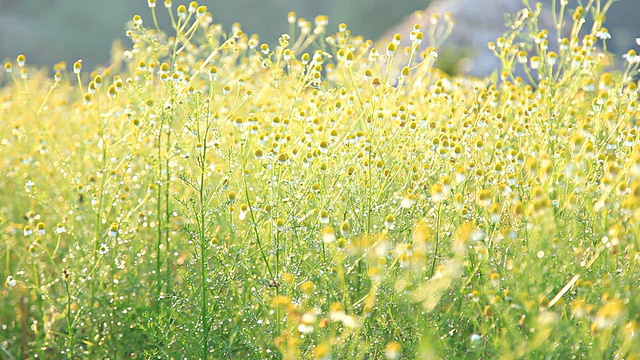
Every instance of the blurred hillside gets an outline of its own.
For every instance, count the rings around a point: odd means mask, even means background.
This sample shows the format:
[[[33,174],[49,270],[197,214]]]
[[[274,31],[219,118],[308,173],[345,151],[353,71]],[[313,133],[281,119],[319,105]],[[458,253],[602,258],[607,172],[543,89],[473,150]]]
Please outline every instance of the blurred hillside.
[[[49,66],[60,61],[72,62],[81,58],[88,68],[108,62],[111,45],[116,38],[125,39],[124,33],[127,23],[135,13],[142,15],[148,25],[152,22],[146,0],[0,0],[0,60],[14,59],[17,54],[24,53],[29,63]],[[235,22],[240,22],[245,33],[258,33],[263,41],[273,43],[278,36],[287,31],[286,13],[293,9],[301,17],[312,19],[319,14],[329,15],[331,22],[329,29],[333,31],[339,22],[346,22],[353,33],[376,39],[415,10],[426,8],[430,0],[401,0],[397,1],[381,0],[249,0],[217,1],[207,0],[200,3],[208,6],[216,22],[222,23],[227,28]],[[612,8],[607,24],[613,36],[611,44],[613,51],[623,52],[634,46],[635,38],[640,36],[640,26],[636,20],[638,13],[637,6],[638,0],[619,0]],[[166,22],[165,10],[162,5],[162,1],[158,1],[158,12]],[[571,8],[577,4],[577,0],[570,0]],[[174,0],[174,7],[181,2]]]

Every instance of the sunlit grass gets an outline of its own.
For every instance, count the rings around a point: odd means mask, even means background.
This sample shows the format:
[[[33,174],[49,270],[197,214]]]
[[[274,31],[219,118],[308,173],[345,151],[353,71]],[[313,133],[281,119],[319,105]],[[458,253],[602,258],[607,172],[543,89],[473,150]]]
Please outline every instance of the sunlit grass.
[[[0,301],[0,345],[5,358],[335,358],[630,358],[639,352],[640,180],[637,85],[634,81],[640,58],[630,50],[621,71],[602,71],[611,55],[602,51],[608,33],[597,20],[591,29],[582,29],[586,16],[601,21],[610,2],[593,1],[577,10],[559,9],[574,24],[569,39],[536,27],[536,9],[523,10],[510,33],[490,44],[505,66],[492,80],[447,76],[432,66],[451,21],[445,16],[432,20],[442,31],[414,29],[411,34],[400,34],[381,50],[340,24],[337,33],[328,35],[325,16],[311,21],[289,14],[290,31],[271,47],[236,26],[228,32],[213,23],[206,8],[195,3],[177,6],[165,0],[174,27],[165,33],[134,15],[128,33],[134,47],[114,54],[111,66],[88,73],[78,61],[69,73],[65,64],[56,65],[53,77],[26,66],[24,55],[5,65],[7,83],[0,91],[0,176],[3,277]],[[399,36],[409,36],[415,46],[400,50]],[[149,0],[153,17],[162,7]]]

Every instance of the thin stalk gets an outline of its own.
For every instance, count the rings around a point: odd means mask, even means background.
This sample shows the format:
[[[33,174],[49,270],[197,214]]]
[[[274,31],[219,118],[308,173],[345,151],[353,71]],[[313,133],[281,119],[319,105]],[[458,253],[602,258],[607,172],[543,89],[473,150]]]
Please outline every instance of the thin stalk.
[[[10,237],[7,237],[5,241],[6,246],[5,261],[5,273],[10,275],[11,271],[11,250],[12,252],[10,240],[9,242]]]
[[[438,207],[437,220],[436,228],[435,241],[435,246],[432,264],[430,274],[430,278],[434,277],[435,268],[437,261],[439,248],[440,232],[440,224],[441,216],[442,202],[440,202]]]
[[[161,30],[161,29],[158,22],[156,13],[155,8],[156,7],[152,7],[151,10],[153,20],[154,24],[154,25],[158,31],[159,33]]]
[[[277,276],[271,280],[277,281],[277,279],[279,272],[279,259],[280,261],[279,254],[279,240],[280,232],[277,226],[276,224],[275,248],[275,255],[276,259],[275,264],[275,276]]]
[[[44,107],[49,98],[53,91],[57,86],[59,81],[57,79],[50,87],[45,97],[42,101],[41,104],[36,112],[36,115],[39,115]]]
[[[246,200],[248,205],[250,215],[257,244],[263,260],[265,264],[270,279],[275,279],[264,250],[263,245],[261,241],[260,235],[257,228],[257,224],[248,192],[248,186],[246,182],[244,187]]]
[[[208,261],[207,250],[210,242],[207,239],[207,212],[208,202],[205,191],[206,175],[207,168],[206,163],[208,147],[208,136],[211,129],[211,123],[209,120],[201,133],[200,128],[200,121],[197,126],[198,139],[203,145],[201,154],[197,158],[196,162],[199,173],[199,177],[195,189],[198,194],[198,199],[197,208],[193,208],[197,226],[197,242],[200,255],[199,267],[200,275],[200,321],[202,325],[201,352],[200,358],[206,360],[209,354],[209,333],[210,329],[207,287],[208,279],[207,275],[208,271],[207,262]]]
[[[99,260],[98,256],[98,244],[100,240],[101,225],[102,221],[101,219],[104,196],[104,190],[106,179],[104,175],[106,171],[107,153],[107,142],[106,142],[102,126],[101,125],[100,135],[102,142],[102,166],[100,171],[102,175],[101,175],[95,221],[95,229],[93,243],[93,260],[94,266],[96,268]],[[96,287],[94,279],[90,280],[91,298],[90,308],[93,308],[95,300],[95,295]]]
[[[161,246],[163,237],[162,216],[162,187],[163,185],[161,181],[157,181],[156,185],[157,187],[157,191],[156,214],[158,223],[157,228],[156,255],[156,294],[155,298],[156,314],[159,314],[160,310],[160,298],[162,289],[161,264],[162,263]],[[158,172],[158,179],[161,179],[163,167],[162,156],[162,126],[163,122],[161,122],[157,139]]]
[[[69,345],[69,353],[68,359],[75,359],[74,351],[75,353],[75,335],[71,314],[72,308],[71,310],[72,299],[71,294],[69,288],[69,283],[65,278],[64,282],[64,286],[67,297],[66,315],[67,321],[67,329]]]
[[[171,175],[169,163],[170,163],[170,156],[169,156],[171,144],[171,129],[167,133],[167,137],[165,155],[165,177],[164,190],[165,220],[164,224],[165,242],[165,251],[167,255],[165,283],[167,288],[166,292],[168,293],[171,288],[171,261],[169,261],[170,251],[170,242],[169,236],[171,211],[170,210],[170,187]]]
[[[205,159],[207,146],[204,145],[202,156],[200,159],[200,175],[198,187],[199,203],[199,224],[198,232],[200,251],[200,267],[201,277],[200,281],[201,289],[201,318],[203,335],[202,340],[202,353],[201,357],[206,360],[208,356],[208,330],[209,332],[208,315],[207,292],[206,285],[207,281],[206,250],[207,246],[206,235],[206,213],[204,204],[205,200],[204,183],[205,185]],[[204,144],[206,144],[206,133],[205,136],[205,140]]]

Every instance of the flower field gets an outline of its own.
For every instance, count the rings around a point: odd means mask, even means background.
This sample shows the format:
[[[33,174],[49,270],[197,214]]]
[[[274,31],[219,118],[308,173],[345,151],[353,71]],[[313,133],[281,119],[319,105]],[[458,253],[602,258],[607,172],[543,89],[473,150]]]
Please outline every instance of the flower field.
[[[640,57],[631,49],[614,71],[605,45],[610,35],[602,23],[611,1],[592,0],[573,10],[562,0],[556,7],[557,22],[568,24],[571,36],[537,26],[538,8],[524,5],[507,34],[488,45],[504,63],[491,79],[446,75],[435,67],[438,49],[453,22],[445,15],[432,17],[432,27],[397,35],[387,44],[377,44],[351,33],[345,23],[329,30],[327,17],[306,20],[289,13],[290,31],[271,46],[244,32],[239,24],[228,30],[213,23],[205,5],[149,1],[150,13],[133,17],[127,34],[133,45],[127,49],[114,47],[110,67],[84,70],[81,63],[56,65],[52,73],[28,66],[23,55],[5,64],[0,99],[0,277],[0,359],[34,358],[103,359],[448,359],[593,358],[634,359],[640,352],[640,119],[637,76]],[[169,10],[173,28],[159,29],[156,12]],[[410,48],[397,46],[403,36],[413,40]]]

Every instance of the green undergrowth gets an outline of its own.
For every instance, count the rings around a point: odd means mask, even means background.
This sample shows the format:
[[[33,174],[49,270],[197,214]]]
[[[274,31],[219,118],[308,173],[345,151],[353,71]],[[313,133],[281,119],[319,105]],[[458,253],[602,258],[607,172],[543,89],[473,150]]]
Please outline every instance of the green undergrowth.
[[[1,245],[0,358],[252,359],[609,358],[630,359],[640,352],[640,205],[639,103],[635,77],[640,59],[633,49],[624,56],[624,69],[603,71],[612,56],[606,52],[607,30],[601,26],[610,2],[590,1],[570,10],[562,0],[555,6],[557,22],[569,24],[570,34],[536,28],[539,9],[525,5],[506,35],[489,45],[505,65],[491,80],[448,76],[433,67],[439,46],[451,25],[447,16],[432,18],[432,27],[401,34],[382,47],[352,34],[343,23],[336,33],[327,30],[325,16],[311,21],[289,15],[290,30],[273,49],[237,26],[227,31],[212,22],[205,6],[150,2],[151,16],[134,16],[128,34],[133,47],[114,51],[111,66],[87,73],[80,63],[55,65],[53,77],[27,66],[23,55],[5,65],[5,84],[0,90],[0,211]],[[155,14],[167,6],[174,26],[165,32],[154,26]],[[413,46],[399,49],[399,37],[411,37]]]

